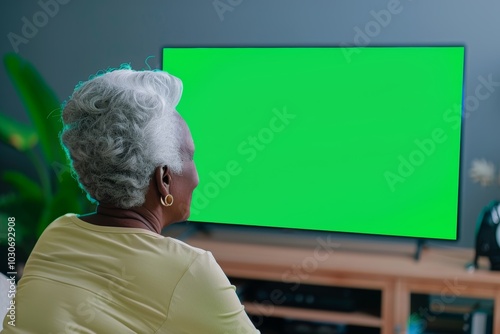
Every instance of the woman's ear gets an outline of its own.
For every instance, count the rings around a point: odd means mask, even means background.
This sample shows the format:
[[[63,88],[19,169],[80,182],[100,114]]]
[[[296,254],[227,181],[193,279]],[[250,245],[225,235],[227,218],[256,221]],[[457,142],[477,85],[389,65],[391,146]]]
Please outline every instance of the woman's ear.
[[[155,178],[157,186],[159,193],[163,196],[165,196],[169,194],[169,188],[171,181],[171,177],[167,166],[163,166],[161,167],[157,167],[155,170]]]

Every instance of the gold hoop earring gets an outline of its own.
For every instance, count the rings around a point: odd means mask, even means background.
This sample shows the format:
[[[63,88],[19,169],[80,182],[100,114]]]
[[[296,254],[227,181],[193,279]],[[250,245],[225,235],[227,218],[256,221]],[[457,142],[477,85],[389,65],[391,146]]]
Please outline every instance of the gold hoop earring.
[[[172,205],[174,201],[174,197],[170,194],[169,194],[165,196],[165,200],[163,197],[160,197],[161,204],[164,206],[168,207]]]

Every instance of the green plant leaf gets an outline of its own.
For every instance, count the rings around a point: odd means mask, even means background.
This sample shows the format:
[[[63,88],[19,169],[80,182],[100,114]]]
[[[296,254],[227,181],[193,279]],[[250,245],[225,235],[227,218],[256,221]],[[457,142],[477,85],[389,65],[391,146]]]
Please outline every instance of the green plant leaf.
[[[4,198],[0,197],[0,214],[15,216],[20,223],[20,228],[24,233],[22,247],[28,254],[38,238],[49,223],[58,217],[69,212],[81,213],[86,211],[90,206],[78,184],[70,175],[65,154],[59,142],[58,134],[62,127],[60,119],[60,104],[56,95],[46,83],[32,64],[15,54],[11,53],[4,56],[4,63],[8,75],[25,107],[26,111],[32,122],[34,131],[38,136],[40,147],[44,157],[43,162],[38,154],[31,149],[26,149],[25,154],[30,157],[40,177],[41,186],[21,173],[10,171],[4,173],[1,177],[15,188],[17,192],[14,197],[10,195]],[[58,181],[53,189],[54,176]],[[49,176],[48,168],[55,173]]]
[[[52,197],[50,203],[48,203],[40,217],[38,226],[36,230],[37,235],[40,236],[44,229],[55,219],[67,213],[87,213],[95,210],[95,205],[90,202],[86,197],[85,193],[79,186],[77,180],[72,177],[69,166],[64,165],[53,166],[59,181],[56,185],[56,192]]]
[[[0,141],[5,143],[20,151],[25,151],[32,148],[37,144],[38,140],[38,136],[36,132],[32,126],[26,125],[16,121],[5,115],[0,112]]]
[[[56,95],[41,76],[31,63],[23,59],[18,55],[14,53],[9,53],[4,56],[4,64],[9,77],[20,97],[39,137],[40,146],[47,162],[51,163],[55,161],[61,162],[65,162],[65,156],[58,139],[58,133],[62,126],[59,118],[60,112],[60,103]]]
[[[16,241],[17,241],[19,248],[23,250],[26,254],[29,254],[37,239],[36,229],[38,225],[39,218],[42,213],[42,209],[46,206],[45,199],[40,196],[34,195],[32,191],[19,191],[10,194],[0,195],[0,213],[4,216],[16,218],[16,230],[20,234]],[[19,189],[29,188],[31,180],[22,180],[24,176],[21,173],[20,181],[15,181]],[[3,223],[0,221],[0,227],[3,228]],[[1,235],[0,237],[0,245],[2,242]]]
[[[8,206],[13,205],[20,196],[17,194],[13,193],[10,193],[6,194],[0,195],[0,209],[10,207]]]
[[[16,241],[18,249],[22,249],[25,254],[29,254],[37,239],[36,229],[38,224],[39,218],[41,216],[44,205],[43,201],[38,201],[31,198],[24,197],[18,194],[12,193],[10,194],[0,195],[0,219],[4,219],[6,217],[15,217],[16,221]],[[6,231],[5,227],[6,221],[0,221],[0,227],[1,231]],[[3,241],[0,235],[0,245]]]
[[[9,184],[16,189],[20,197],[29,198],[27,199],[34,200],[43,201],[42,189],[39,184],[30,179],[22,173],[15,171],[6,171],[1,174],[1,179],[5,182]]]
[[[4,245],[7,244],[7,238],[8,234],[7,229],[8,220],[7,220],[9,216],[1,212],[0,213],[0,245]]]
[[[58,190],[49,203],[45,207],[39,221],[36,233],[37,233],[38,238],[48,225],[57,218],[67,213],[84,213],[88,207],[88,202],[85,197],[82,190],[78,186],[75,180],[68,178],[58,189]]]

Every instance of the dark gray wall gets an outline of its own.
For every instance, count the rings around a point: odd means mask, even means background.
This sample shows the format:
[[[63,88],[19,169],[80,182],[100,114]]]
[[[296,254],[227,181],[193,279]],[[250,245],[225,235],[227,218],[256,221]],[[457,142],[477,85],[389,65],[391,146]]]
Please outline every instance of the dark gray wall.
[[[375,22],[373,13],[392,8],[393,13],[384,26],[378,25],[379,30],[373,30],[367,41],[370,45],[429,44],[466,44],[466,94],[473,103],[480,76],[500,82],[500,43],[498,39],[500,28],[500,2],[493,0],[468,1],[464,0],[421,1],[417,0],[390,0],[339,1],[317,0],[219,0],[231,6],[222,15],[218,14],[212,0],[87,1],[79,0],[60,0],[58,11],[44,22],[40,1],[19,1],[5,1],[0,4],[0,55],[14,50],[8,36],[11,32],[22,36],[23,16],[33,23],[34,15],[40,20],[38,32],[17,47],[19,54],[33,62],[62,100],[71,94],[74,85],[99,70],[129,62],[137,69],[146,67],[143,60],[152,55],[157,57],[149,61],[152,67],[160,67],[160,47],[167,45],[338,45],[342,43],[352,44],[356,43],[356,29],[364,30]],[[463,193],[460,205],[462,221],[460,246],[472,246],[475,220],[482,207],[492,199],[500,197],[499,187],[482,188],[468,179],[467,172],[473,158],[486,158],[498,164],[500,160],[496,144],[500,142],[500,87],[494,87],[492,94],[479,102],[479,106],[470,105],[464,133],[464,155],[462,187]],[[29,122],[2,66],[0,70],[0,110],[25,122]],[[25,170],[35,177],[27,161],[13,150],[0,146],[1,170],[13,168]],[[42,0],[42,3],[55,3],[51,0]]]

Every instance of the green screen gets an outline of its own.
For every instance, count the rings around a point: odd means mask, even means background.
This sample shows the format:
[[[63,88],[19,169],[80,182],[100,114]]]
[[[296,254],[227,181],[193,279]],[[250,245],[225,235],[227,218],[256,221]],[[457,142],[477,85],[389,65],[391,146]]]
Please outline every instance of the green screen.
[[[183,80],[183,94],[177,109],[190,127],[196,149],[195,160],[201,182],[193,194],[190,221],[370,234],[456,240],[457,236],[462,98],[463,89],[464,47],[435,47],[430,47],[302,48],[164,48],[163,53],[163,70]]]

